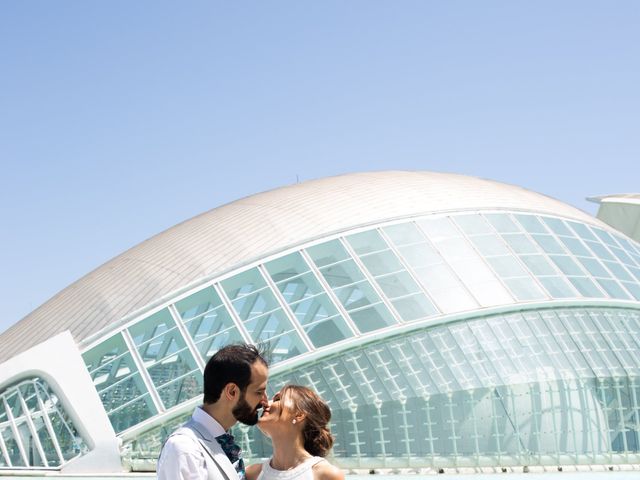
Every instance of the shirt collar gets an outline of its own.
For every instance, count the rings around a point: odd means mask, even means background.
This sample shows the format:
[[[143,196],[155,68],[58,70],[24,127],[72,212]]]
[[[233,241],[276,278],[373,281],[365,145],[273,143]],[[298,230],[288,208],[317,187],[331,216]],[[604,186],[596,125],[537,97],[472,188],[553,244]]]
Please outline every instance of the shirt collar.
[[[203,409],[202,406],[198,406],[193,412],[192,419],[203,426],[210,435],[214,438],[226,433],[224,429],[217,420],[216,420]]]

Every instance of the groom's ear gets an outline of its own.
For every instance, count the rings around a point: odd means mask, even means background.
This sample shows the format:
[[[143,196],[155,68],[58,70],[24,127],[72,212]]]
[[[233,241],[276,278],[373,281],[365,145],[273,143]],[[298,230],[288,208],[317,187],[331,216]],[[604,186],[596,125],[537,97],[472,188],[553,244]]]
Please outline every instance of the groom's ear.
[[[223,394],[227,400],[232,401],[237,400],[239,397],[240,390],[238,386],[234,383],[229,382],[231,383],[226,384],[224,388],[223,389]]]

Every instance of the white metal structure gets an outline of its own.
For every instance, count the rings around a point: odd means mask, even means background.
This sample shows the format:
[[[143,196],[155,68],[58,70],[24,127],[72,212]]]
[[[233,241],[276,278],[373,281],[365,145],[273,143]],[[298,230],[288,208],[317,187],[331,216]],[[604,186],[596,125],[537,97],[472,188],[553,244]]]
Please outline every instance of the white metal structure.
[[[600,205],[597,215],[599,219],[637,241],[640,241],[640,194],[615,194],[611,195],[606,195],[589,198],[592,201]]]

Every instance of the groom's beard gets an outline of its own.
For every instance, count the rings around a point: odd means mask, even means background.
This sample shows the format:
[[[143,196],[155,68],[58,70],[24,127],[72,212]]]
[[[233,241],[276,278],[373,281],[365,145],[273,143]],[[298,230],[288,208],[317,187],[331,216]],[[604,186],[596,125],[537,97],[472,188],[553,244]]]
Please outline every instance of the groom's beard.
[[[257,407],[251,407],[247,402],[245,398],[244,392],[243,392],[236,406],[233,408],[232,413],[235,419],[242,423],[250,426],[254,425],[258,422],[259,416],[258,411],[261,407],[260,403]]]

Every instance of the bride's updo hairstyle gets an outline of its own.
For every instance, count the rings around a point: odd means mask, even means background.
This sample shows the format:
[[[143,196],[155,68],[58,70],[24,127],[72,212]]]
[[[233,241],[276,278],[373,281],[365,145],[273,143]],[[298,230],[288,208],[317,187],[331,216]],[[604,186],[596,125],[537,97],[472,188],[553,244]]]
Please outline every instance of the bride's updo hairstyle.
[[[333,445],[334,441],[328,425],[331,418],[331,411],[327,403],[312,390],[306,387],[297,385],[287,385],[281,391],[281,398],[290,398],[292,402],[295,413],[301,413],[305,414],[304,424],[302,432],[303,436],[305,450],[314,456],[326,457]]]

